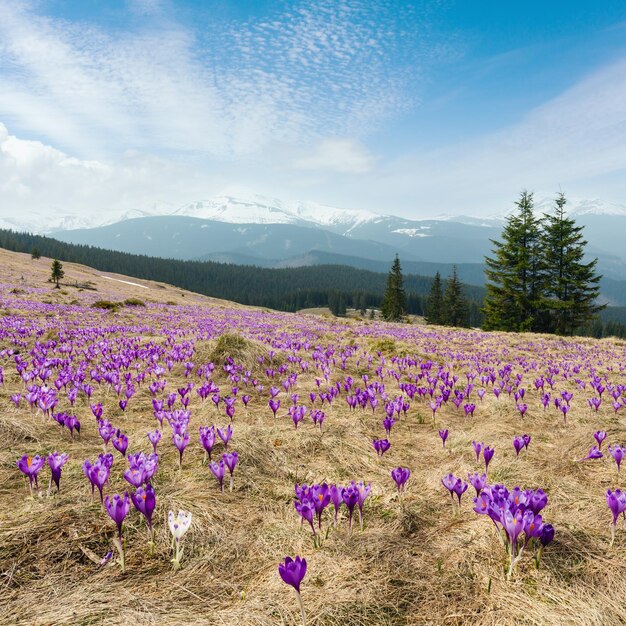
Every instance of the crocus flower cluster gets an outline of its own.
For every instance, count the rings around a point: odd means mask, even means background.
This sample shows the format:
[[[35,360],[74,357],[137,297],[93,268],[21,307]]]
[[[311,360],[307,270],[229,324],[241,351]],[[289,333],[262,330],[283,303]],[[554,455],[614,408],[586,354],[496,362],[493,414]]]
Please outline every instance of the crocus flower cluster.
[[[354,511],[358,506],[360,528],[363,529],[363,505],[371,491],[371,485],[366,485],[362,482],[353,481],[346,487],[342,487],[332,484],[295,485],[295,498],[294,505],[302,520],[308,522],[312,529],[315,546],[319,545],[320,540],[318,532],[322,527],[322,515],[325,508],[332,502],[334,507],[334,521],[337,526],[338,514],[343,503],[348,510],[349,528],[351,532]],[[315,521],[317,521],[317,532]]]
[[[462,496],[468,488],[468,484],[459,477],[456,477],[451,473],[443,477],[441,481],[443,485],[450,493],[453,510],[453,512],[455,508],[454,495],[456,495],[458,499],[458,508],[460,509]]]
[[[540,513],[548,503],[548,497],[542,489],[532,490],[526,490],[516,487],[510,491],[503,485],[493,485],[484,487],[474,501],[474,511],[479,514],[488,516],[494,524],[501,542],[505,546],[510,557],[508,576],[512,575],[515,566],[520,559],[525,549],[532,544],[546,545],[551,542],[554,535],[554,531],[551,525],[544,523]]]
[[[220,491],[223,491],[223,482],[227,468],[230,475],[230,484],[229,491],[232,492],[234,487],[234,470],[239,460],[238,453],[234,451],[229,453],[223,453],[222,457],[219,462],[211,462],[209,466],[210,471],[212,472],[218,481],[220,487]]]

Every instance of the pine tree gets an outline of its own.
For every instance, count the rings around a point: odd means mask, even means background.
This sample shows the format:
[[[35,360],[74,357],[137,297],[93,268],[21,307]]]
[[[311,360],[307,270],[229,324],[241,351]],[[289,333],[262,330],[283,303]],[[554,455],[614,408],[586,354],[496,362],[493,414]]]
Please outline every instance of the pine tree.
[[[386,290],[381,308],[381,313],[385,320],[390,321],[400,321],[406,313],[406,296],[403,284],[403,279],[400,262],[397,253],[388,276]]]
[[[41,255],[37,247],[34,247],[31,252],[31,258],[32,260],[36,260],[40,259]]]
[[[562,192],[556,197],[554,214],[545,216],[545,224],[542,240],[542,246],[545,258],[546,278],[546,290],[542,305],[549,313],[549,327],[545,330],[563,335],[573,335],[577,329],[593,319],[598,311],[605,307],[595,304],[599,294],[599,282],[602,277],[595,273],[598,259],[583,263],[584,249],[587,243],[582,237],[583,226],[576,226],[574,219],[567,217],[565,210],[566,198]]]
[[[427,301],[426,308],[426,321],[430,324],[443,324],[444,306],[440,273],[437,271],[435,275]]]
[[[456,265],[454,265],[452,275],[446,282],[445,292],[443,298],[443,314],[444,323],[451,326],[464,327],[469,327],[469,306],[466,298],[463,292],[463,287],[458,277]]]
[[[488,330],[526,331],[535,330],[541,325],[540,301],[545,283],[545,278],[541,250],[541,222],[533,214],[533,194],[523,190],[516,204],[518,210],[508,218],[502,234],[502,242],[491,240],[494,245],[493,257],[486,257],[487,294],[485,299],[483,311],[485,317],[483,327]]]
[[[51,270],[51,280],[56,284],[56,288],[60,288],[59,281],[64,277],[64,273],[61,262],[56,259],[54,259],[52,263]]]

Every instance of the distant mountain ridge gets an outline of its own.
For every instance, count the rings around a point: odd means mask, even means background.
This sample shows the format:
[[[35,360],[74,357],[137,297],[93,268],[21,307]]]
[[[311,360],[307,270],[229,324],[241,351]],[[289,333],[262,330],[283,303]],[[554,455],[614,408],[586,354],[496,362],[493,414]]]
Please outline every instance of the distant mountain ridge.
[[[261,196],[230,194],[178,206],[162,203],[145,210],[133,210],[117,216],[86,217],[59,214],[53,221],[41,215],[15,215],[0,221],[0,227],[49,234],[63,241],[104,247],[127,252],[187,260],[206,259],[269,267],[292,267],[344,261],[354,267],[382,271],[381,263],[389,264],[396,253],[410,270],[433,276],[435,270],[447,275],[452,264],[457,264],[463,280],[473,284],[484,284],[479,268],[493,248],[491,241],[500,237],[506,215],[488,217],[446,216],[430,219],[413,219],[359,209],[343,209],[312,202],[294,202]],[[622,237],[626,230],[626,206],[595,199],[571,199],[568,203],[569,211],[585,229],[589,257],[599,257],[599,271],[614,282],[626,279],[626,252]],[[554,204],[551,197],[536,200],[536,213],[550,212]]]

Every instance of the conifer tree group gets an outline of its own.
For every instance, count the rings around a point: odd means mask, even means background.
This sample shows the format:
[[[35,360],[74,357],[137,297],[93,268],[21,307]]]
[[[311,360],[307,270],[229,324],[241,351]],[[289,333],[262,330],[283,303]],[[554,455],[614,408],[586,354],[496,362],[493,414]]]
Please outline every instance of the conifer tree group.
[[[483,326],[486,330],[531,331],[572,335],[595,316],[603,307],[597,304],[600,276],[596,274],[597,259],[584,262],[585,242],[582,233],[583,227],[577,226],[574,219],[567,216],[565,211],[566,197],[561,193],[557,196],[553,213],[537,217],[534,211],[533,194],[523,190],[516,204],[517,209],[508,219],[502,233],[502,241],[493,241],[493,257],[486,257],[487,294],[483,307],[484,321]]]
[[[442,290],[441,277],[439,271],[435,275],[426,305],[426,321],[430,324],[469,327],[469,303],[463,292],[463,286],[458,277],[456,265],[454,265],[451,277],[446,281],[445,290]]]

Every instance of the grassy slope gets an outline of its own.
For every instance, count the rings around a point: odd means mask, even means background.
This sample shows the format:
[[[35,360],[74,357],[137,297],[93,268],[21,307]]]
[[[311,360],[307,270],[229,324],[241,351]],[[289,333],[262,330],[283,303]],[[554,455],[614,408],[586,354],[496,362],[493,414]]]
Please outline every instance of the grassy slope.
[[[0,392],[0,524],[0,624],[208,624],[267,625],[300,623],[293,591],[281,583],[275,567],[286,554],[306,556],[310,568],[302,587],[311,625],[454,624],[622,624],[625,580],[626,534],[620,528],[615,546],[609,549],[609,513],[604,500],[605,489],[617,485],[614,465],[605,460],[589,464],[575,464],[593,443],[592,432],[601,426],[610,432],[608,442],[625,441],[626,428],[605,401],[598,417],[589,415],[584,392],[576,391],[567,429],[553,410],[544,414],[533,391],[528,388],[529,413],[522,423],[511,401],[488,393],[473,419],[465,420],[449,402],[436,419],[451,430],[447,451],[443,451],[426,407],[417,400],[391,433],[392,449],[378,462],[369,441],[382,433],[383,410],[349,413],[342,395],[329,412],[323,437],[306,421],[297,432],[283,411],[275,424],[265,398],[254,396],[249,413],[237,408],[232,446],[241,455],[233,493],[219,494],[215,480],[203,463],[196,429],[202,424],[226,425],[227,418],[193,394],[191,436],[181,472],[167,430],[159,446],[162,457],[157,479],[156,554],[151,558],[144,549],[145,526],[133,510],[127,521],[127,573],[123,576],[115,565],[100,569],[87,556],[108,551],[115,526],[98,504],[91,505],[81,466],[84,457],[94,458],[102,448],[88,404],[80,399],[76,412],[84,425],[81,437],[73,443],[65,431],[22,406],[17,410],[8,397],[23,387],[10,364],[3,362],[6,381]],[[26,256],[0,251],[5,283],[27,291],[13,295],[3,286],[2,299],[16,301],[3,312],[37,318],[52,338],[57,324],[132,323],[140,315],[153,329],[135,329],[146,340],[161,341],[157,329],[175,313],[186,320],[182,327],[193,336],[195,320],[205,316],[245,329],[250,310],[143,281],[148,290],[102,279],[99,272],[66,264],[67,281],[91,279],[99,291],[52,290],[46,281],[50,261],[31,262]],[[322,345],[354,342],[373,353],[375,372],[377,340],[396,335],[396,350],[453,363],[462,379],[474,354],[492,352],[514,362],[521,356],[544,363],[565,358],[575,360],[580,349],[606,365],[626,362],[623,344],[585,340],[581,343],[532,337],[487,335],[474,332],[443,331],[443,336],[413,327],[410,342],[400,338],[406,327],[268,313],[264,319],[274,329],[253,331],[270,337],[304,327]],[[544,516],[558,529],[555,542],[545,551],[543,569],[535,570],[528,556],[510,583],[503,578],[504,558],[489,521],[472,513],[470,491],[464,496],[461,516],[453,517],[440,478],[450,471],[462,476],[478,468],[470,443],[474,438],[496,445],[489,478],[511,486],[545,487],[551,499]],[[374,493],[365,506],[366,530],[348,535],[345,520],[320,549],[313,550],[308,529],[301,527],[292,503],[294,481],[347,483],[351,479],[371,481]],[[14,460],[23,454],[56,450],[70,452],[59,497],[29,499]],[[130,436],[129,451],[149,450],[145,432],[155,426],[149,393],[144,385],[122,415],[114,393],[95,392],[94,399],[104,399],[106,416]],[[120,300],[128,297],[190,305],[194,307],[150,305],[146,311],[123,310],[116,315],[79,307],[55,319],[55,304],[40,313],[26,314],[20,300],[89,303],[96,299]],[[185,539],[183,569],[173,573],[166,518],[168,508],[192,510],[194,525]],[[389,473],[396,465],[409,466],[413,473],[403,500],[396,495]],[[510,439],[526,431],[534,437],[528,453],[516,461]],[[116,451],[109,494],[126,489],[121,457]],[[302,400],[316,387],[314,368],[297,379]],[[329,378],[333,382],[364,371],[352,358],[344,372],[337,366]],[[207,361],[215,341],[201,341],[195,359],[196,365]],[[169,392],[185,381],[179,365],[167,376]],[[214,377],[222,390],[229,388],[223,372],[216,369]],[[395,395],[395,380],[384,378],[390,395]],[[267,353],[267,347],[256,340],[249,344]],[[525,375],[526,386],[531,388],[534,372]]]

